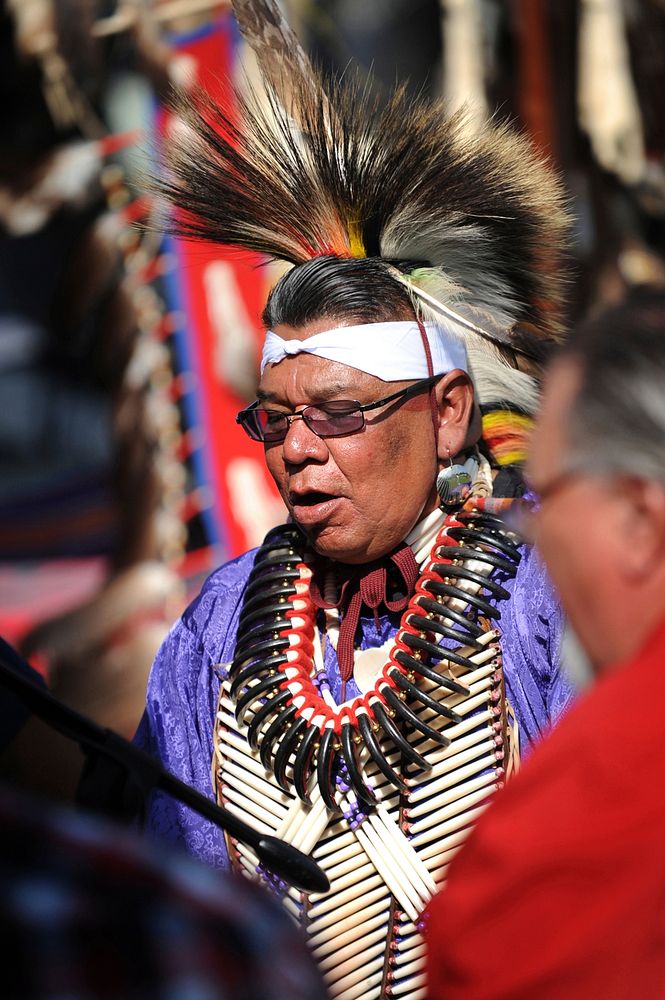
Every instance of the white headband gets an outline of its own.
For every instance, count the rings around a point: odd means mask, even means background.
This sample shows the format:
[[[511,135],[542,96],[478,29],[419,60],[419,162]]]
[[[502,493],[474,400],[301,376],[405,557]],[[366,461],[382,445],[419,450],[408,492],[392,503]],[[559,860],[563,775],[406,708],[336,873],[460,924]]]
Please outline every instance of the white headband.
[[[365,324],[331,329],[302,340],[285,340],[271,330],[267,332],[261,360],[261,375],[268,364],[277,364],[288,356],[304,352],[345,364],[388,382],[426,378],[430,374],[419,326],[414,321]],[[425,323],[425,328],[432,358],[432,374],[441,374],[457,368],[468,371],[466,351],[460,340],[451,336],[437,324]]]

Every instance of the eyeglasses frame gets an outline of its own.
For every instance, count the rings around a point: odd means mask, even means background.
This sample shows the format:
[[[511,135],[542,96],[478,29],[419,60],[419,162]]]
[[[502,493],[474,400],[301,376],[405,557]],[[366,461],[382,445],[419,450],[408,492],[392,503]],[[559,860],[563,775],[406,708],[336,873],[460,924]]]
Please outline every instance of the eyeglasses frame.
[[[287,421],[287,427],[283,437],[269,440],[267,444],[277,444],[284,440],[287,435],[293,420],[300,418],[304,420],[310,430],[318,437],[324,438],[344,436],[351,433],[356,433],[365,427],[364,413],[388,404],[399,399],[403,402],[431,388],[442,378],[445,373],[440,373],[420,380],[407,387],[381,399],[363,405],[358,400],[331,400],[318,404],[307,404],[302,410],[292,413],[281,414]],[[363,422],[356,430],[322,435],[312,428],[304,415],[309,408],[325,406],[327,402],[343,402],[354,403],[357,409],[363,416]],[[252,404],[242,409],[236,416],[236,423],[240,424],[251,439],[266,443],[266,438],[256,438],[251,434],[245,421],[244,415],[259,409],[259,400],[255,400]],[[346,415],[356,412],[355,408]]]
[[[574,466],[561,471],[540,487],[527,481],[527,493],[533,494],[527,498],[520,499],[507,513],[504,518],[507,527],[522,538],[525,543],[534,544],[535,540],[537,519],[540,513],[542,505],[565,489],[579,478],[588,474],[584,469]]]

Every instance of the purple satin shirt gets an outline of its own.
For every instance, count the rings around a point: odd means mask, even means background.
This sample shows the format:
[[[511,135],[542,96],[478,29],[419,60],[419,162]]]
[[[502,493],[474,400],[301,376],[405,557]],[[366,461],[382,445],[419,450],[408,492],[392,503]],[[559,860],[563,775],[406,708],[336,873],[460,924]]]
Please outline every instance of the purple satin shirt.
[[[146,708],[134,741],[161,761],[171,773],[210,798],[215,799],[211,776],[214,724],[220,683],[217,666],[232,661],[244,587],[254,560],[255,549],[215,571],[204,584],[201,593],[172,628],[155,659],[148,683]],[[500,626],[507,694],[519,724],[522,755],[559,716],[573,698],[573,691],[559,664],[559,649],[563,628],[563,615],[538,555],[526,548],[514,581],[494,577],[513,594],[510,600],[501,601]],[[169,796],[157,791],[149,803],[145,827],[161,839],[183,846],[188,852],[214,866],[228,867],[222,831]],[[363,637],[361,648],[382,643],[397,630],[400,615],[383,616],[379,636],[373,617],[361,619]],[[333,695],[339,700],[341,682],[335,653],[326,642],[324,663]],[[347,699],[359,693],[352,680],[347,685]]]

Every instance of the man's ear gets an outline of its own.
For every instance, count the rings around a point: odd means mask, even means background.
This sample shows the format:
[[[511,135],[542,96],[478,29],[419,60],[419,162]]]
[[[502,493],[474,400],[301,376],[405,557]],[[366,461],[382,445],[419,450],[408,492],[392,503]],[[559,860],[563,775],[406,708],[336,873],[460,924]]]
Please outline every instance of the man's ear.
[[[616,489],[620,491],[621,509],[621,537],[627,539],[627,544],[621,546],[621,559],[627,572],[636,583],[650,579],[654,581],[659,575],[665,582],[665,484],[635,476],[621,476],[616,482]]]
[[[480,436],[473,384],[468,374],[460,369],[455,369],[444,375],[436,387],[436,393],[439,410],[439,426],[437,448],[439,458],[444,461],[456,455],[466,447],[476,442]]]

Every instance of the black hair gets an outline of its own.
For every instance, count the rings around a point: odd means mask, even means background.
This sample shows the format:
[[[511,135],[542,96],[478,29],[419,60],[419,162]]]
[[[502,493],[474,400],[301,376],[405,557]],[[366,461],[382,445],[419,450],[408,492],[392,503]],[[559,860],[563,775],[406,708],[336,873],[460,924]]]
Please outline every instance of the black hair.
[[[297,327],[323,319],[353,319],[360,323],[406,320],[414,317],[414,307],[408,292],[393,275],[388,265],[378,258],[341,258],[333,256],[320,256],[295,266],[282,277],[272,290],[263,313],[263,323],[269,329],[281,324]]]

